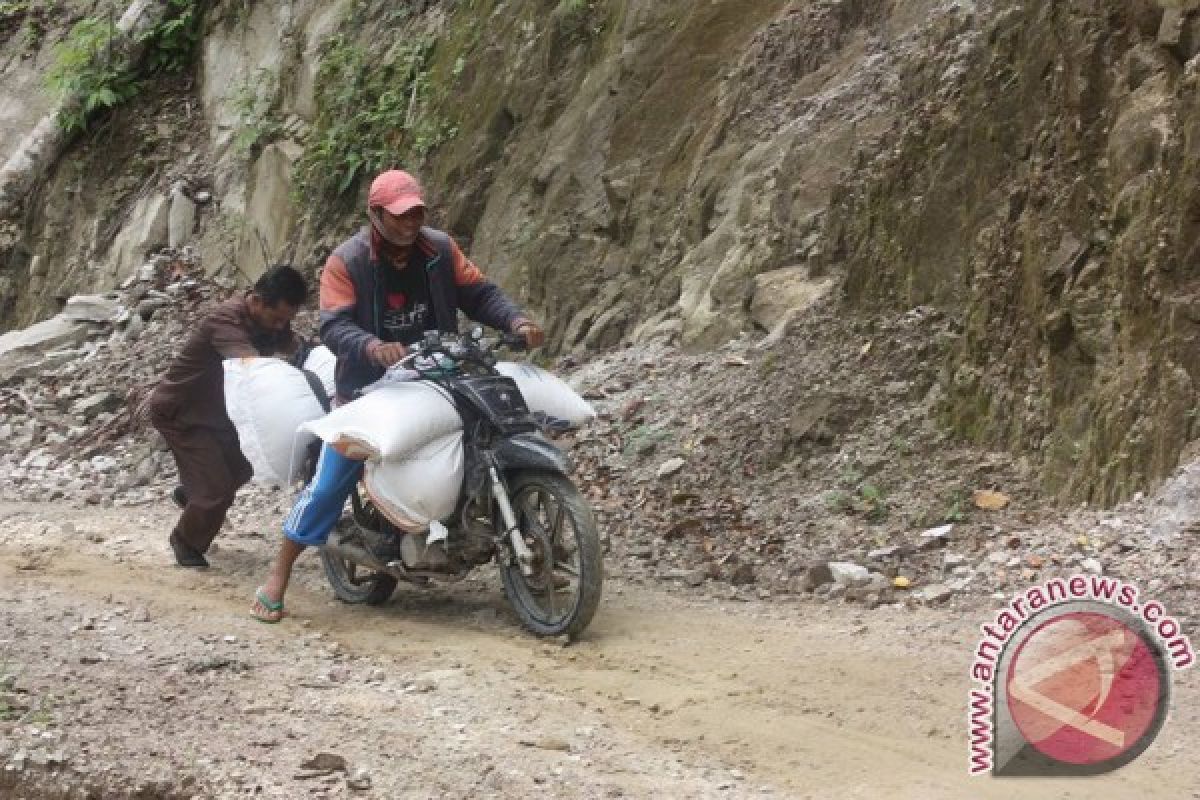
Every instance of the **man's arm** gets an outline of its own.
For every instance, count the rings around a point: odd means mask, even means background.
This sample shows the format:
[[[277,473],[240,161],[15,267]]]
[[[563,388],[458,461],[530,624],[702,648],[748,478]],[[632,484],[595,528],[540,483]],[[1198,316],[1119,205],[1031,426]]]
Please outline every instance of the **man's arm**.
[[[495,284],[486,278],[480,269],[464,256],[456,242],[451,240],[450,245],[453,262],[458,307],[471,319],[497,329],[514,332],[519,322],[528,320],[513,301]]]
[[[355,319],[356,290],[345,263],[340,257],[331,254],[327,261],[320,280],[319,301],[320,336],[323,343],[340,359],[362,362],[369,360],[371,348],[381,341],[377,336],[361,327]]]

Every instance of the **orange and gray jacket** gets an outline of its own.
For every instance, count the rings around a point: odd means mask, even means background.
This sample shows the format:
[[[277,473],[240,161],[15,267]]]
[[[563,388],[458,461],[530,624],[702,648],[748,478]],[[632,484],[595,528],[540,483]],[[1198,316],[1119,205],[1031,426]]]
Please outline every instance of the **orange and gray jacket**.
[[[384,369],[373,363],[366,353],[369,345],[382,337],[384,294],[380,273],[391,266],[380,258],[379,244],[368,225],[341,245],[329,256],[320,280],[320,339],[337,357],[336,383],[338,397],[347,401],[360,389],[381,377]],[[462,310],[471,320],[509,332],[517,320],[524,317],[516,305],[467,258],[449,235],[429,227],[423,227],[411,252],[406,269],[421,269],[427,274],[431,303],[437,328],[442,332],[457,333],[457,311]]]

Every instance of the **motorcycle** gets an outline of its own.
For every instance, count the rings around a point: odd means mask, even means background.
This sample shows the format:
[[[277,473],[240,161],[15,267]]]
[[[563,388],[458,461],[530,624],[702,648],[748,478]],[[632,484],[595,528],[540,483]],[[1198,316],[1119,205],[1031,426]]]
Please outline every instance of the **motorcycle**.
[[[600,600],[603,580],[601,545],[591,508],[569,477],[570,463],[566,455],[542,434],[538,417],[531,412],[515,380],[496,371],[495,348],[524,349],[524,338],[508,333],[490,343],[478,327],[463,336],[430,332],[395,369],[409,370],[413,378],[433,384],[450,398],[463,423],[463,479],[455,509],[449,517],[431,522],[428,531],[413,533],[398,529],[371,501],[361,480],[351,499],[352,513],[345,516],[319,552],[325,574],[336,596],[348,603],[379,605],[388,600],[401,580],[420,587],[460,580],[478,567],[496,561],[506,597],[525,628],[541,636],[576,636],[591,622]]]

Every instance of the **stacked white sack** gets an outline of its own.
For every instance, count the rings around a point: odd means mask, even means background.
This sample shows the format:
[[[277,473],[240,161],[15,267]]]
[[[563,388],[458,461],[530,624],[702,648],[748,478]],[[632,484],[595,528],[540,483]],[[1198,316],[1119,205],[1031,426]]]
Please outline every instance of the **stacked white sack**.
[[[446,394],[428,383],[412,382],[390,386],[369,393],[335,409],[323,418],[306,423],[304,429],[334,446],[350,459],[380,461],[405,458],[422,446],[441,436],[461,429],[461,419]]]
[[[366,462],[364,480],[367,492],[375,504],[392,523],[405,532],[415,533],[427,530],[432,521],[442,519],[453,512],[458,498],[464,474],[463,433],[459,430],[439,437],[420,447],[406,458]]]
[[[302,372],[277,358],[228,359],[224,363],[224,391],[227,414],[238,431],[241,450],[254,469],[254,481],[285,486],[298,477],[303,463],[304,450],[313,437],[300,430],[302,425],[319,418],[325,413]]]
[[[445,393],[428,383],[410,382],[380,388],[334,410],[324,418],[307,423],[304,428],[352,459],[365,460],[364,482],[368,493],[376,505],[393,524],[405,531],[414,532],[426,530],[430,522],[448,515],[454,510],[463,477],[463,457],[461,419]]]

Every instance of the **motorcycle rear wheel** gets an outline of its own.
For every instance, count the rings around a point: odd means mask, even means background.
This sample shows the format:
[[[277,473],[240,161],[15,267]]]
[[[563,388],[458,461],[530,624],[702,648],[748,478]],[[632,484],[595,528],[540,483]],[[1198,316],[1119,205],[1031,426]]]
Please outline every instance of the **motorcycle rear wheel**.
[[[397,579],[390,575],[367,570],[355,563],[341,558],[322,547],[319,552],[326,577],[335,594],[341,601],[351,604],[383,605],[392,595],[398,583]],[[347,516],[338,522],[339,527],[360,525],[353,517]]]
[[[540,636],[576,635],[585,629],[595,614],[601,596],[603,577],[601,548],[595,520],[588,504],[571,481],[556,473],[537,471],[518,471],[508,475],[508,488],[513,509],[526,544],[534,554],[534,574],[525,577],[514,557],[509,564],[500,564],[500,572],[506,596],[525,627]]]

